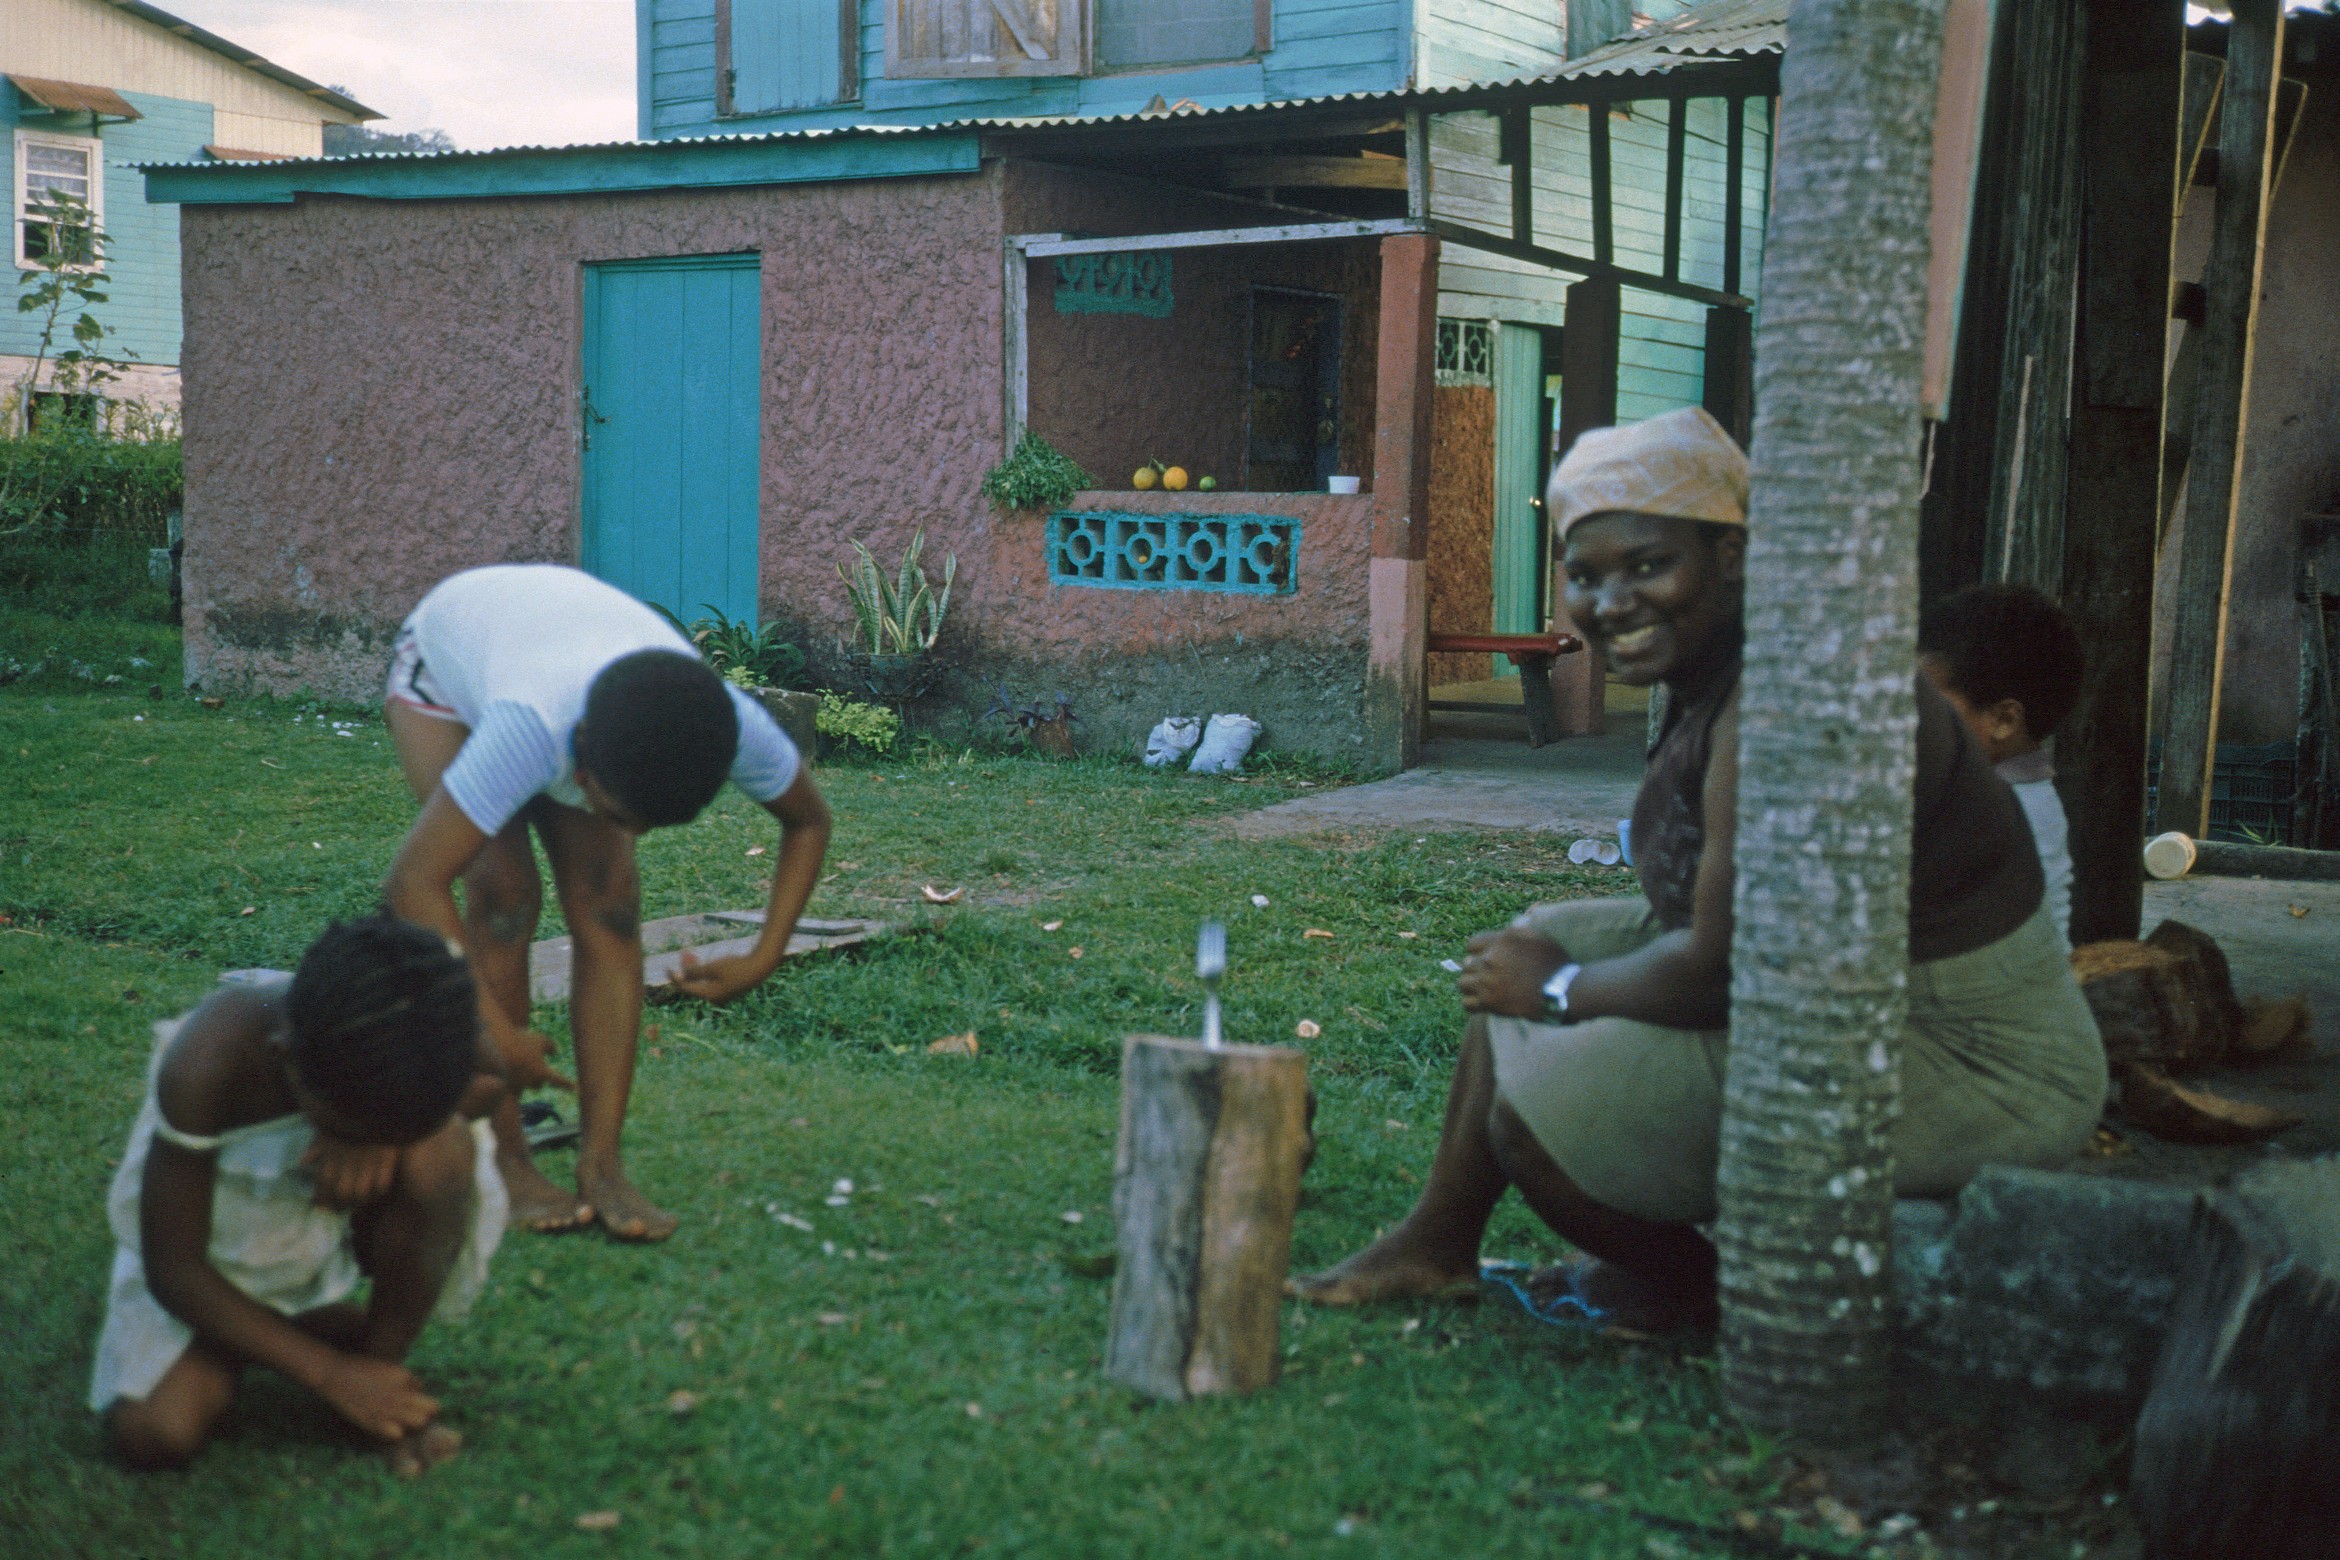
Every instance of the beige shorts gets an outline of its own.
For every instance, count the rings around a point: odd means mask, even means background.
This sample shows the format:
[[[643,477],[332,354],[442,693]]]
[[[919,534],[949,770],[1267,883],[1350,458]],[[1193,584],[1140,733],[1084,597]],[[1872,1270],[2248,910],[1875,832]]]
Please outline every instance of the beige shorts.
[[[2068,1161],[2087,1144],[2101,1112],[2107,1085],[2102,1043],[2044,906],[2021,929],[1977,951],[1913,967],[1901,1058],[1901,1109],[1893,1132],[1897,1191],[1912,1196],[1949,1196],[1986,1163],[2048,1166]],[[1619,1211],[1653,1220],[1700,1223],[1712,1220],[1728,1032],[1682,1030],[1616,1017],[1557,1026],[1499,1017],[1488,1022],[1500,1093],[1562,1170],[1590,1197]],[[1521,919],[1586,964],[1632,952],[1661,934],[1645,900],[1607,899],[1537,906]]]

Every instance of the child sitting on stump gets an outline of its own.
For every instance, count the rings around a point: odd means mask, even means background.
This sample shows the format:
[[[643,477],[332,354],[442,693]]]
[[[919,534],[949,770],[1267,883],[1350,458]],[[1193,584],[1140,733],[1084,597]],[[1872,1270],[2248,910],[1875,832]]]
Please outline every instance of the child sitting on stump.
[[[412,1476],[454,1454],[461,1438],[438,1421],[439,1406],[401,1362],[432,1314],[458,1315],[477,1294],[506,1220],[506,1197],[483,1116],[501,1095],[500,1060],[482,1042],[469,966],[436,932],[380,915],[333,925],[309,948],[294,976],[220,988],[182,1018],[159,1026],[147,1094],[107,1202],[117,1248],[90,1396],[116,1454],[136,1469],[179,1468],[199,1454],[231,1400],[242,1367],[265,1364],[312,1391],[383,1448],[395,1470]],[[350,1303],[362,1277],[372,1282],[365,1305]]]
[[[2077,632],[2063,609],[2036,588],[2018,584],[1989,584],[1956,593],[1924,614],[1919,635],[1920,668],[1960,715],[2001,777],[2011,786],[2027,818],[2046,875],[2048,907],[2058,934],[2068,939],[2073,872],[2066,819],[2055,785],[2050,738],[2077,704],[2086,659]]]

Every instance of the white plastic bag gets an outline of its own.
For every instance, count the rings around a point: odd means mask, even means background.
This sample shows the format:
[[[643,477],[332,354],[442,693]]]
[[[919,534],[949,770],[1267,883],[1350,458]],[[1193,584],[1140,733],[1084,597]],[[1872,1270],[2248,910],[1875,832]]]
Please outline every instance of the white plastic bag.
[[[1202,724],[1200,718],[1172,716],[1164,719],[1153,728],[1146,743],[1143,761],[1148,768],[1160,768],[1184,759],[1196,746],[1201,738]]]
[[[1257,721],[1241,714],[1213,714],[1210,719],[1189,767],[1190,772],[1204,774],[1230,773],[1238,769],[1254,743],[1261,728]]]

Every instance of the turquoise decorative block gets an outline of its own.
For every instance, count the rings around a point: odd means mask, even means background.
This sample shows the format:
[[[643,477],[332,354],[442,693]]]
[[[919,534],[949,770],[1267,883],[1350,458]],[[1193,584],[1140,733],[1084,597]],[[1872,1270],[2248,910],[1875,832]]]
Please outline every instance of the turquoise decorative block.
[[[1059,313],[1118,313],[1165,319],[1173,313],[1172,258],[1168,252],[1136,252],[1059,256],[1056,261],[1055,307]]]
[[[1252,594],[1288,594],[1296,590],[1301,523],[1297,518],[1255,514],[1147,514],[1106,511],[1062,511],[1049,518],[1047,546],[1051,584],[1123,589],[1194,590]]]

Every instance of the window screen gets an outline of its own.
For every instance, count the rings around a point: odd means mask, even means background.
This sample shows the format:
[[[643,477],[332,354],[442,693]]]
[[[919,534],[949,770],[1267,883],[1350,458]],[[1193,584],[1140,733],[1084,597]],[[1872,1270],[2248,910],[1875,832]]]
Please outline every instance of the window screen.
[[[1132,67],[1239,59],[1254,51],[1256,0],[1095,0],[1095,58],[1100,67]]]

